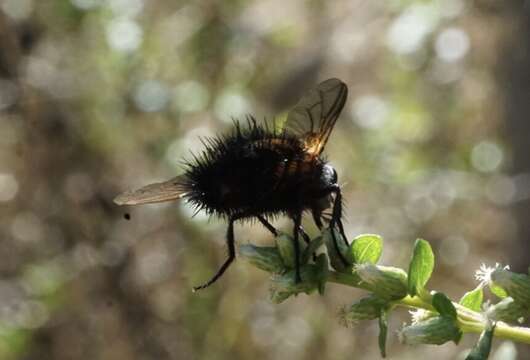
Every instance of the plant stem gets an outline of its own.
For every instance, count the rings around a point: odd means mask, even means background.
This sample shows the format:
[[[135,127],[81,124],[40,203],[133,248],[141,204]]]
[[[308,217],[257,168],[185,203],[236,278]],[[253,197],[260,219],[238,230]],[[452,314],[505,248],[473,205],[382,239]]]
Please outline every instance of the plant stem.
[[[457,303],[453,303],[457,311],[459,327],[464,332],[480,333],[485,330],[486,324],[485,318],[481,314],[464,307]],[[494,332],[494,336],[504,339],[530,344],[530,328],[514,326],[498,321]],[[334,283],[362,289],[371,290],[361,280],[357,275],[329,271],[328,281]],[[395,302],[396,305],[410,308],[423,309],[430,311],[434,311],[432,304],[417,296],[407,296]]]

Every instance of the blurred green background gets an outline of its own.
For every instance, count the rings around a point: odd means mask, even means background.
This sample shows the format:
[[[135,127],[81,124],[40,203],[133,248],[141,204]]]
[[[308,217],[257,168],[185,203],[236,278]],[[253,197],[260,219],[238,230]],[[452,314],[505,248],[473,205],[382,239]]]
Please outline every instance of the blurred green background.
[[[377,233],[386,239],[382,264],[406,267],[415,237],[429,239],[438,258],[431,286],[456,299],[475,286],[474,271],[483,263],[501,262],[525,272],[530,260],[530,7],[528,1],[458,0],[245,1],[115,0],[0,0],[0,359],[76,360],[93,359],[379,359],[376,322],[366,322],[350,330],[338,324],[337,310],[360,296],[363,292],[330,285],[325,296],[299,296],[277,306],[268,301],[268,275],[239,260],[215,286],[193,295],[190,288],[209,278],[225,258],[225,223],[200,214],[191,219],[192,209],[178,203],[132,208],[129,222],[111,201],[117,193],[181,173],[179,160],[200,149],[199,136],[210,136],[230,130],[231,120],[252,112],[258,119],[280,116],[308,89],[326,78],[337,77],[349,84],[350,96],[325,152],[337,170],[346,196],[346,234]],[[474,343],[476,337],[467,334],[460,345],[406,347],[399,344],[393,331],[409,318],[403,310],[391,317],[388,350],[391,359],[453,359]],[[237,225],[237,243],[269,244],[273,239],[260,225]],[[495,340],[492,359],[529,359],[529,348]],[[306,219],[308,233],[316,235],[316,228]],[[287,230],[288,222],[280,219],[274,225]]]

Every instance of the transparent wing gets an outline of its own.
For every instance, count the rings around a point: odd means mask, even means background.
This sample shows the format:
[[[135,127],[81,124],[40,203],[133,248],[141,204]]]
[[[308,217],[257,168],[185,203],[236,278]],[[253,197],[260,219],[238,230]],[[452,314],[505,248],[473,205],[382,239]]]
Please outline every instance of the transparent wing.
[[[331,78],[322,82],[303,96],[294,108],[289,112],[285,127],[289,131],[302,135],[304,139],[306,151],[312,154],[319,155],[323,150],[346,101],[348,90],[347,85],[340,80],[335,78]]]
[[[179,199],[185,196],[186,192],[184,191],[183,180],[182,176],[179,176],[164,182],[147,185],[139,189],[125,192],[117,196],[114,200],[115,203],[119,205],[134,205],[156,203],[170,201]]]

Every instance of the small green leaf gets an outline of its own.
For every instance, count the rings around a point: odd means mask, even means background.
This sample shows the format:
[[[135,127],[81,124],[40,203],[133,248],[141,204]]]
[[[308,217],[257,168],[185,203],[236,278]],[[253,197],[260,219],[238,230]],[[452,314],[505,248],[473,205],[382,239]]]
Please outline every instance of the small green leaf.
[[[457,312],[454,306],[449,298],[444,294],[440,292],[436,292],[432,298],[432,304],[441,316],[449,317],[456,320],[457,316]]]
[[[293,269],[295,266],[295,259],[294,240],[292,237],[284,233],[280,232],[278,236],[275,239],[276,244],[279,252],[286,267]],[[303,249],[302,245],[300,243],[300,248]]]
[[[379,318],[379,330],[378,343],[381,355],[384,359],[386,356],[386,344],[388,328],[388,314],[387,309],[381,309],[381,312]]]
[[[374,264],[376,264],[380,257],[382,252],[383,244],[381,236],[370,234],[364,234],[356,237],[350,246],[351,252],[355,263],[364,263],[368,262]]]
[[[285,271],[285,267],[283,261],[279,252],[276,247],[260,247],[249,244],[244,244],[239,246],[239,256],[252,264],[260,269],[264,270],[268,272],[276,273],[280,273]]]
[[[306,264],[310,259],[313,254],[317,251],[319,247],[323,244],[324,240],[322,236],[318,236],[312,240],[311,241],[308,246],[304,251],[302,255],[302,259],[301,262],[302,264]]]
[[[461,331],[459,331],[453,340],[453,342],[457,345],[458,345],[462,338],[463,334],[463,332]]]
[[[408,291],[411,296],[414,296],[418,294],[423,290],[431,275],[434,267],[434,255],[428,242],[422,239],[417,239],[414,246],[413,255],[410,263],[408,277]]]
[[[351,258],[351,252],[349,251],[349,247],[344,240],[339,231],[334,228],[333,229],[327,228],[322,233],[327,250],[328,255],[332,268],[340,272],[351,273],[352,269],[351,265],[353,262]],[[332,230],[336,238],[337,244],[333,239]],[[346,260],[347,264],[344,264],[343,260]],[[337,247],[340,253],[337,251]]]
[[[478,286],[477,288],[464,294],[459,303],[461,305],[467,308],[477,312],[481,311],[481,309],[483,301],[483,293],[482,286]]]
[[[508,295],[506,291],[503,288],[496,284],[492,282],[489,283],[489,288],[492,293],[501,299],[508,297]]]
[[[487,327],[482,333],[477,343],[466,358],[466,360],[487,360],[490,353],[493,337],[495,326],[494,324]]]
[[[325,290],[325,286],[327,282],[329,271],[329,264],[327,256],[325,254],[321,254],[316,258],[315,265],[319,268],[319,272],[317,274],[318,290],[320,295],[323,295]]]
[[[389,306],[389,300],[381,298],[373,294],[372,294],[357,300],[352,304],[343,308],[340,313],[341,322],[344,326],[353,327],[363,320],[372,320],[381,317],[381,311]]]
[[[274,303],[281,303],[291,296],[301,293],[309,294],[319,289],[320,283],[322,279],[321,269],[315,264],[308,264],[300,268],[300,273],[302,280],[300,283],[295,280],[295,270],[290,270],[282,274],[275,275],[271,279],[270,299]]]

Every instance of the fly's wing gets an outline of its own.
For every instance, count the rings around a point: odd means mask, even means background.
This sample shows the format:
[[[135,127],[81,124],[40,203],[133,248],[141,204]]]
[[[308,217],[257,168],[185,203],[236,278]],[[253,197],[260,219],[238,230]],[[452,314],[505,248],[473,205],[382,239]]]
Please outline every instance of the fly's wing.
[[[134,205],[156,203],[170,201],[179,199],[185,196],[186,192],[184,191],[183,180],[182,176],[179,176],[165,182],[150,184],[139,189],[125,192],[117,196],[114,200],[115,203],[119,205]]]
[[[319,83],[316,88],[311,90],[302,97],[297,104],[289,113],[286,121],[285,128],[290,131],[303,136],[305,149],[309,153],[315,155],[321,154],[326,144],[334,126],[345,104],[348,92],[347,85],[337,78],[332,78]]]

